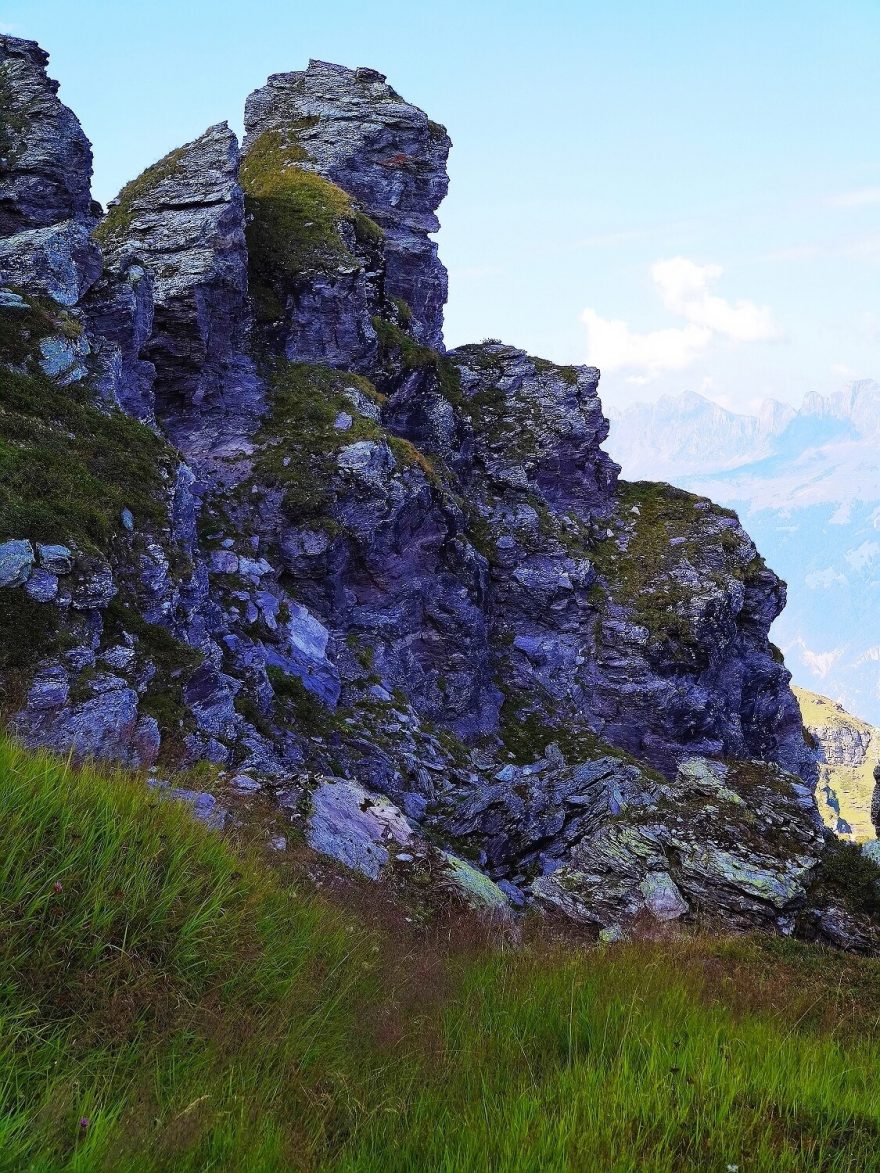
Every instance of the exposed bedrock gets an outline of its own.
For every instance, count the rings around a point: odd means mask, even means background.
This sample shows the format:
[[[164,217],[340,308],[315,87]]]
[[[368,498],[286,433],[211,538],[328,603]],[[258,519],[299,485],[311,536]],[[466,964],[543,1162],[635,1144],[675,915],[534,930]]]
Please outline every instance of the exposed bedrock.
[[[306,819],[306,841],[371,874],[426,859],[490,901],[536,902],[610,934],[676,921],[795,931],[868,949],[872,931],[850,916],[823,870],[827,852],[811,794],[816,772],[781,655],[767,638],[786,593],[732,513],[666,484],[622,482],[603,445],[608,433],[594,368],[557,365],[496,341],[442,351],[446,279],[431,236],[446,187],[447,132],[398,96],[377,72],[312,62],[304,72],[277,75],[248,99],[244,152],[224,122],[166,156],[125,187],[95,227],[88,196],[88,143],[45,77],[42,51],[0,37],[0,79],[16,69],[43,106],[14,101],[16,141],[39,142],[38,184],[3,166],[4,236],[0,243],[0,357],[9,389],[0,423],[8,465],[0,505],[0,674],[13,726],[27,742],[169,770],[203,761],[257,785],[285,817]]]

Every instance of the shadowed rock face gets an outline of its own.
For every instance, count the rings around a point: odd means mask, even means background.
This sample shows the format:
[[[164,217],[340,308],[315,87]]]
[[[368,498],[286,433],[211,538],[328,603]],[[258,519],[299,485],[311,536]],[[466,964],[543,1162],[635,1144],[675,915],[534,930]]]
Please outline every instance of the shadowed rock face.
[[[767,926],[865,946],[873,937],[826,896],[803,921],[824,849],[810,792],[816,774],[783,662],[766,637],[786,593],[732,513],[663,483],[626,484],[602,447],[608,433],[594,368],[559,366],[495,341],[443,353],[440,330],[446,278],[430,236],[446,185],[447,136],[374,73],[313,62],[305,72],[275,76],[248,100],[245,155],[225,123],[174,151],[126,186],[95,229],[77,214],[0,240],[0,278],[25,290],[0,289],[0,358],[17,382],[9,435],[49,477],[34,501],[30,468],[12,478],[23,501],[3,504],[16,524],[0,536],[0,659],[20,700],[13,727],[29,742],[161,767],[205,760],[242,777],[284,811],[302,814],[312,846],[372,875],[410,864],[435,868],[490,903],[538,901],[610,932],[626,932],[645,917],[662,923],[711,915],[734,927]],[[68,445],[94,498],[80,501],[77,484],[51,480]],[[95,510],[95,483],[116,494],[111,518]],[[34,631],[32,654],[22,654],[21,626]],[[125,470],[146,451],[135,482]]]
[[[446,162],[451,143],[445,129],[427,118],[425,113],[404,101],[386,82],[385,76],[371,69],[353,69],[313,60],[306,71],[274,75],[246,100],[244,152],[249,151],[264,132],[287,132],[294,126],[307,157],[303,166],[314,168],[358,200],[364,211],[380,225],[386,236],[386,292],[405,300],[413,313],[413,333],[420,342],[438,348],[442,343],[442,315],[447,293],[447,276],[430,235],[440,227],[435,212],[448,190]]]
[[[58,84],[46,75],[48,55],[34,42],[0,34],[0,236],[8,236],[29,229],[46,227],[68,219],[94,217],[90,189],[92,169],[92,149],[76,117],[57,97]]]

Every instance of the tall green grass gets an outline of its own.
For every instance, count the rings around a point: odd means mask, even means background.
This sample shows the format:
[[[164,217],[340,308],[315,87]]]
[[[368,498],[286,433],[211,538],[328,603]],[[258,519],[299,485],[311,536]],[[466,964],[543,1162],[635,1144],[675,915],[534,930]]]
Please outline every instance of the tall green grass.
[[[880,1168],[879,993],[877,964],[785,942],[684,940],[601,949],[534,943],[515,950],[458,933],[441,949],[438,932],[405,936],[376,918],[354,917],[192,822],[188,814],[122,774],[75,768],[0,740],[0,1169],[45,1171],[360,1170],[727,1170],[868,1170]]]

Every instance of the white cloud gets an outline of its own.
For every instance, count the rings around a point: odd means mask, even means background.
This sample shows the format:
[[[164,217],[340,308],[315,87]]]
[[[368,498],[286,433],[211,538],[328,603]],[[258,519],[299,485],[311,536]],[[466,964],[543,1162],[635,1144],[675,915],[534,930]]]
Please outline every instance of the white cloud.
[[[815,571],[807,574],[804,580],[807,587],[812,590],[821,589],[829,589],[836,585],[846,585],[848,581],[846,577],[831,567],[829,567],[821,571]]]
[[[655,288],[665,308],[686,321],[687,325],[668,327],[641,333],[633,330],[624,320],[604,318],[593,308],[584,309],[580,318],[587,327],[588,346],[587,361],[607,371],[626,369],[636,372],[629,380],[644,383],[664,371],[681,370],[688,366],[719,337],[738,342],[750,342],[778,338],[780,334],[770,309],[745,300],[732,303],[711,293],[709,288],[724,273],[720,265],[701,265],[682,257],[655,261],[650,270]]]
[[[826,202],[829,206],[848,208],[873,205],[880,203],[880,187],[870,187],[837,194],[828,198]]]
[[[843,653],[843,647],[820,653],[814,652],[799,638],[796,642],[799,646],[801,654],[801,659],[806,668],[816,677],[824,680],[833,666],[841,657]]]
[[[651,268],[651,274],[666,308],[690,322],[737,341],[752,341],[772,339],[780,335],[769,307],[762,307],[746,300],[739,300],[733,304],[720,297],[710,294],[709,287],[724,273],[720,265],[699,265],[685,258],[678,257],[655,262]]]
[[[677,328],[662,329],[645,333],[632,332],[624,320],[604,319],[592,309],[584,309],[581,320],[586,324],[588,336],[588,362],[607,371],[625,368],[639,368],[652,376],[664,370],[679,370],[689,365],[700,351],[710,344],[712,334],[708,329],[693,325]]]
[[[875,541],[865,540],[860,546],[847,552],[844,556],[848,564],[857,570],[863,569],[872,563],[880,554],[880,545]]]

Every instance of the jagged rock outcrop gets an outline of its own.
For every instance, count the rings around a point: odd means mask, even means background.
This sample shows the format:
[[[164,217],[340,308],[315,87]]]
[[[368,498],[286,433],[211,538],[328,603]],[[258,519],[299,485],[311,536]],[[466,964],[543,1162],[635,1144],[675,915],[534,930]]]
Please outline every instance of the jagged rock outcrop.
[[[782,661],[766,636],[786,594],[732,513],[664,484],[624,484],[602,446],[608,432],[592,367],[561,367],[497,342],[440,350],[445,277],[430,236],[446,185],[447,134],[399,97],[378,73],[313,63],[304,73],[278,75],[249,99],[244,155],[225,123],[174,151],[127,186],[91,235],[82,213],[12,233],[0,248],[0,312],[0,356],[10,388],[0,420],[12,464],[0,493],[0,669],[11,726],[27,741],[164,769],[205,761],[249,782],[317,849],[384,877],[403,866],[484,900],[557,907],[585,924],[617,933],[647,918],[770,927],[865,944],[871,934],[839,904],[833,886],[814,900],[826,852],[810,793],[816,771]],[[47,234],[63,241],[64,280],[49,281]],[[68,125],[52,140],[61,171]]]
[[[284,129],[269,130],[257,136],[244,157],[240,176],[245,193],[250,290],[255,313],[259,349],[291,360],[369,373],[375,365],[378,353],[377,318],[395,309],[385,294],[385,235],[382,228],[360,210],[348,192],[310,168],[297,122]]]
[[[263,135],[281,134],[287,144],[294,133],[302,154],[301,166],[323,175],[357,200],[366,214],[382,228],[385,239],[385,282],[387,295],[403,299],[412,314],[413,335],[423,344],[438,347],[442,340],[442,315],[447,293],[446,271],[438,257],[436,243],[428,236],[440,227],[435,212],[448,190],[446,162],[451,143],[445,130],[399,96],[380,73],[368,68],[352,69],[312,59],[306,71],[272,75],[265,86],[251,94],[245,108],[245,152],[253,150]]]
[[[172,152],[124,188],[95,233],[118,280],[132,302],[133,342],[121,348],[124,356],[133,354],[142,333],[147,334],[139,352],[156,369],[152,390],[154,411],[167,433],[183,451],[205,450],[219,443],[226,451],[243,429],[253,428],[260,407],[260,391],[252,363],[244,351],[249,327],[243,190],[238,181],[239,155],[236,137],[225,123],[209,128],[200,138]],[[152,319],[146,332],[140,326],[145,316],[134,291],[133,260],[151,276]]]
[[[95,282],[103,269],[100,250],[92,239],[89,224],[72,220],[67,220],[44,228],[28,230],[0,239],[0,274],[6,284],[27,289],[31,293],[49,297],[60,305],[71,308],[77,305]]]
[[[715,919],[728,927],[772,926],[791,934],[797,913],[806,905],[808,888],[823,851],[823,829],[809,788],[765,764],[741,763],[732,768],[698,757],[682,761],[673,780],[658,786],[655,799],[621,811],[578,840],[567,860],[534,883],[536,898],[578,919],[591,920],[605,930],[623,930],[641,920],[660,922]]]
[[[94,220],[96,208],[91,199],[92,148],[75,115],[57,97],[58,84],[45,74],[49,55],[33,42],[9,36],[0,36],[0,238],[31,229],[44,228],[69,219]]]

